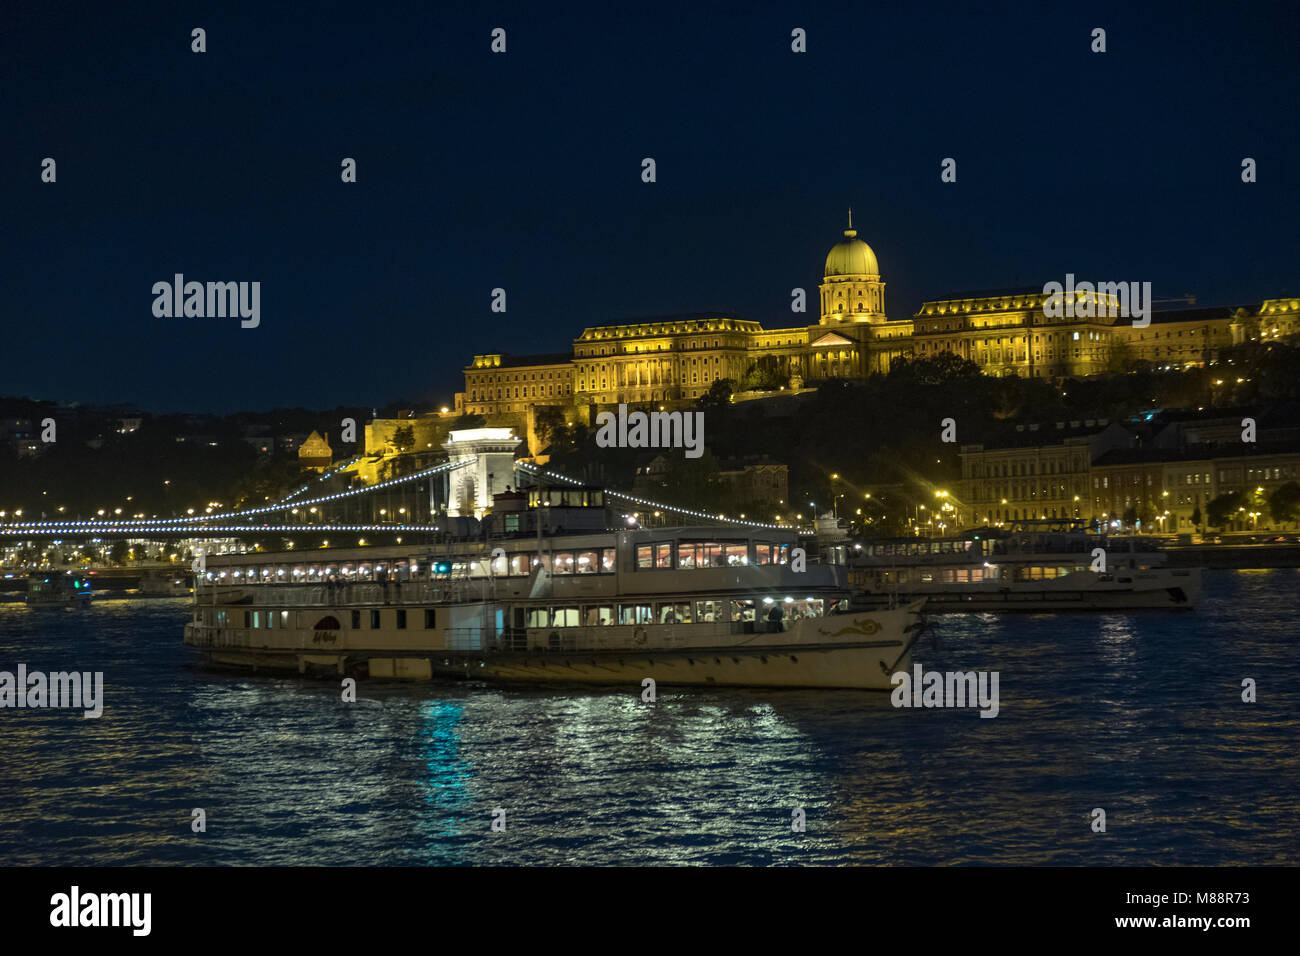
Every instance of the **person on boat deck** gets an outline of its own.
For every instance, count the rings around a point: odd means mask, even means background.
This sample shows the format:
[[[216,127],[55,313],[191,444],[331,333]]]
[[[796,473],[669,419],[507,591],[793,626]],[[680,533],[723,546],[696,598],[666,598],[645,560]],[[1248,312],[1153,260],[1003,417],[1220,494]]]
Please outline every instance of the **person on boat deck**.
[[[774,606],[768,613],[767,618],[770,630],[779,632],[784,630],[782,610],[780,606]]]

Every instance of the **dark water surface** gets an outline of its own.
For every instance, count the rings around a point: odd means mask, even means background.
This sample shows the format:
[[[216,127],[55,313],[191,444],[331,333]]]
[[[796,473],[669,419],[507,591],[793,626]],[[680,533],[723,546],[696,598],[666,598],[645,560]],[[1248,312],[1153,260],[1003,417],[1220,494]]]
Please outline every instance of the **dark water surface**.
[[[639,688],[504,688],[481,684],[361,682],[359,703],[343,704],[335,682],[204,672],[180,641],[188,600],[104,600],[85,611],[63,612],[0,603],[0,669],[104,671],[104,716],[94,721],[68,710],[0,710],[0,861],[7,864],[1191,864],[1300,864],[1300,653],[1300,571],[1207,572],[1205,601],[1197,613],[937,617],[938,649],[927,642],[915,656],[929,670],[998,670],[1001,714],[982,720],[976,710],[896,710],[885,693],[660,688],[657,704],[641,704]],[[1107,833],[1091,832],[1092,808],[1107,810]],[[190,832],[194,807],[207,810],[207,833]],[[1241,702],[1241,680],[1258,683],[1258,703]],[[807,832],[790,832],[794,807],[806,809]],[[492,810],[506,809],[506,833],[490,832]]]

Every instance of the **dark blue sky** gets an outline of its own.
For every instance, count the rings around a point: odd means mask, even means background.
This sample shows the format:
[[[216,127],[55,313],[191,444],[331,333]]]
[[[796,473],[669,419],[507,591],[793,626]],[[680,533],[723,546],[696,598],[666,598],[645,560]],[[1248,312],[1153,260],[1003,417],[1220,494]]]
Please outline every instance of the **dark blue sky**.
[[[86,402],[127,401],[158,411],[377,404],[404,396],[448,402],[475,352],[565,352],[584,326],[672,312],[727,309],[769,325],[791,325],[790,288],[807,287],[812,319],[825,253],[844,227],[845,206],[880,260],[890,318],[910,317],[922,300],[955,291],[1078,279],[1153,281],[1156,299],[1195,292],[1203,305],[1300,294],[1296,8],[1294,4],[1088,4],[1049,12],[1036,5],[799,4],[578,6],[488,4],[481,13],[432,3],[214,4],[129,3],[114,9],[49,2],[12,6],[0,42],[0,126],[3,130],[0,393]],[[195,280],[260,280],[262,326],[244,331],[234,319],[154,318],[151,285],[180,272]],[[358,159],[358,184],[339,182],[342,157]],[[958,183],[940,183],[940,159],[958,159]],[[807,29],[809,53],[790,53],[790,30]],[[40,160],[57,159],[58,184],[40,183]],[[508,314],[490,313],[490,290],[507,289]],[[1242,157],[1259,161],[1258,183],[1240,182]],[[508,30],[508,53],[490,54],[490,31]],[[208,53],[190,53],[192,27],[207,29]],[[1094,26],[1107,29],[1108,53],[1088,51]],[[641,159],[657,159],[658,183],[640,182]]]

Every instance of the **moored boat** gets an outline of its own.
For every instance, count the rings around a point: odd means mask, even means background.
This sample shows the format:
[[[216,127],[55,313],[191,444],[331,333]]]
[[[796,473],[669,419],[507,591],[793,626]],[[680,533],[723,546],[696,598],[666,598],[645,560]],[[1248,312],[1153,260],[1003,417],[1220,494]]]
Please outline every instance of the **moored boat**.
[[[1145,539],[1100,537],[1072,529],[1045,531],[982,528],[953,537],[880,540],[838,547],[851,567],[849,575],[858,606],[879,607],[923,598],[932,613],[1007,611],[1118,610],[1157,609],[1187,610],[1195,607],[1201,595],[1201,568],[1170,568],[1156,543]]]
[[[35,607],[83,607],[89,604],[92,598],[92,591],[89,580],[81,574],[71,571],[32,572],[28,577],[26,604]]]
[[[582,532],[445,541],[436,545],[214,556],[196,583],[194,614],[183,638],[215,665],[393,678],[467,677],[492,680],[606,683],[650,679],[667,684],[892,689],[891,675],[908,667],[911,647],[922,631],[921,601],[879,610],[853,607],[843,565],[792,560],[798,542],[791,530],[750,528],[682,527]]]

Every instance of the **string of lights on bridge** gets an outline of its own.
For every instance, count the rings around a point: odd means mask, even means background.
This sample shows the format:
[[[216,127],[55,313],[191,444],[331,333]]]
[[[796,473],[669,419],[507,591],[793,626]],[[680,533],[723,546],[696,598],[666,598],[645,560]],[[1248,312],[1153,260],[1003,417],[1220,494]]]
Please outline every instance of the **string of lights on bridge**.
[[[418,480],[440,472],[462,468],[476,461],[474,456],[461,461],[445,463],[405,476],[388,480],[369,486],[296,502],[285,499],[273,505],[229,513],[162,519],[142,519],[128,523],[100,520],[24,522],[0,526],[0,530],[48,530],[63,531],[110,530],[120,532],[133,529],[160,530],[198,523],[241,518],[325,503],[376,492],[385,488]],[[387,530],[401,530],[404,526],[382,526]],[[329,526],[320,527],[338,527],[342,530],[354,530],[352,526]],[[205,531],[222,530],[205,525],[200,529]],[[357,530],[373,530],[358,526]],[[422,530],[416,526],[410,530]],[[237,530],[250,530],[246,527]]]
[[[300,525],[252,526],[246,525],[205,527],[193,530],[207,534],[212,532],[245,534],[262,530],[270,532],[341,532],[346,531],[369,532],[424,532],[441,530],[439,527],[424,525],[338,525]],[[95,532],[114,533],[137,533],[142,530],[135,524],[95,527]],[[44,526],[39,530],[55,533],[72,533],[86,531],[82,528],[62,525]]]
[[[309,483],[272,505],[222,514],[159,519],[144,519],[130,522],[93,520],[25,522],[0,526],[3,531],[30,530],[69,534],[90,531],[110,533],[139,532],[175,529],[202,523],[202,532],[245,533],[253,529],[248,526],[212,526],[209,522],[250,517],[331,502],[376,492],[386,488],[415,481],[441,472],[454,470],[473,464],[478,458],[470,457],[465,460],[441,464],[409,475],[387,480],[370,486],[299,501],[291,500],[309,487]],[[607,496],[652,509],[685,515],[709,521],[721,521],[738,525],[780,530],[787,526],[713,514],[678,506],[668,505],[618,491],[604,490]],[[299,526],[277,525],[273,530],[306,532],[323,530],[369,532],[392,531],[428,531],[430,526],[392,525],[311,525]],[[582,481],[520,461],[516,466],[533,474],[580,486]],[[327,473],[320,476],[317,482],[328,477]]]
[[[627,501],[649,508],[677,513],[712,521],[718,520],[746,526],[773,529],[786,529],[787,526],[754,521],[748,519],[728,518],[721,515],[711,514],[690,509],[658,503],[635,496],[610,490],[604,490],[605,495]],[[579,486],[583,483],[569,477],[543,469],[529,463],[520,461],[517,466],[536,474],[568,482]]]
[[[312,481],[307,482],[278,500],[276,504],[290,503],[297,504],[293,499],[310,489],[314,483],[322,482],[347,469],[361,460],[366,455],[358,455],[347,461],[332,467],[318,476]]]

